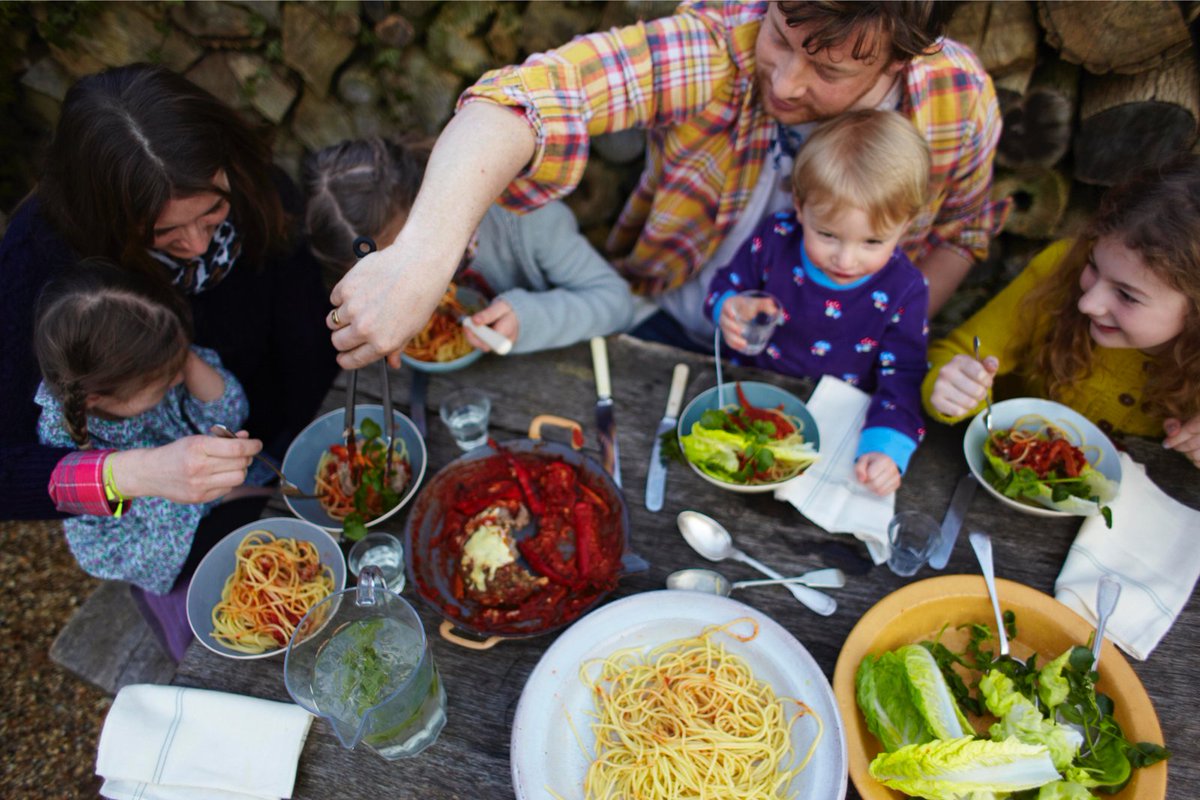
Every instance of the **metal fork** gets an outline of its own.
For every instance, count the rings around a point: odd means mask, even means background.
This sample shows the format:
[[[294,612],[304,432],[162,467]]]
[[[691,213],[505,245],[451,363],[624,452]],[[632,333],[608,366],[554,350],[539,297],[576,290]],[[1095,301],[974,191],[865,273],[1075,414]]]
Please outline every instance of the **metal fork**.
[[[279,469],[268,459],[256,453],[253,457],[268,467],[279,477],[281,494],[297,499],[317,499],[319,495],[306,493],[287,479]],[[217,437],[235,439],[239,437],[223,425],[216,424],[210,428],[209,433]]]
[[[991,391],[989,387],[985,394],[986,410],[984,417],[984,422],[986,429],[990,432],[992,429],[992,416]],[[973,336],[974,357],[978,362],[980,359],[980,340],[978,336]]]

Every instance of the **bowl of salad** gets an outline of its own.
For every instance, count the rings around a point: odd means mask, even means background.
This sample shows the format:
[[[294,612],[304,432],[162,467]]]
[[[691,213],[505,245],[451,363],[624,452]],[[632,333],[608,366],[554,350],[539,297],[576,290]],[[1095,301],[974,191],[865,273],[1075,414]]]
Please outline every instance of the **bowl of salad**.
[[[394,410],[396,441],[391,451],[392,469],[386,469],[387,437],[382,406],[377,404],[355,404],[356,431],[353,448],[343,439],[344,409],[330,411],[310,423],[289,446],[282,463],[283,474],[304,492],[317,496],[303,498],[284,496],[284,501],[293,514],[336,535],[340,533],[353,542],[362,538],[370,528],[390,518],[413,498],[425,472],[427,461],[425,444],[415,424],[404,414]]]
[[[993,404],[991,432],[987,431],[982,412],[968,426],[964,439],[964,453],[971,471],[984,488],[1001,502],[1021,512],[1046,517],[1102,514],[1111,522],[1108,505],[1116,496],[1121,478],[1121,465],[1117,450],[1109,438],[1092,422],[1071,408],[1049,400],[1034,398],[1017,398]]]
[[[801,473],[818,458],[819,436],[816,423],[802,401],[793,394],[772,384],[760,382],[725,383],[721,399],[715,386],[697,395],[683,410],[677,429],[680,447],[689,465],[700,477],[713,485],[739,493],[758,493],[770,491]]]

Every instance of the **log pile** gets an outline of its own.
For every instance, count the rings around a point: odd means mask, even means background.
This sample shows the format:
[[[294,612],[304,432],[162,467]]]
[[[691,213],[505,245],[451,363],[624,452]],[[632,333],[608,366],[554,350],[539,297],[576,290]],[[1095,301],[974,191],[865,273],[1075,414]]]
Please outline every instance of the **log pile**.
[[[1045,0],[1036,3],[998,1],[962,4],[955,12],[948,35],[973,47],[995,83],[1005,127],[997,151],[996,195],[1013,197],[1015,206],[1004,231],[1032,239],[1050,239],[1074,233],[1094,205],[1097,194],[1144,168],[1160,164],[1196,145],[1200,105],[1200,79],[1193,40],[1200,25],[1200,3],[1157,0],[1100,3]]]

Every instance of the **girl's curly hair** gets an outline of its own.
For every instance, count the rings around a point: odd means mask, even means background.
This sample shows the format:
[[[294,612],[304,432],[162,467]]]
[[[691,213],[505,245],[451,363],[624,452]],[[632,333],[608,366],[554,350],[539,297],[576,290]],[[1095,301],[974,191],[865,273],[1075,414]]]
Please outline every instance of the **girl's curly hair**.
[[[1033,335],[1028,355],[1036,374],[1046,376],[1048,396],[1058,400],[1066,387],[1091,374],[1094,343],[1089,333],[1089,318],[1078,310],[1081,276],[1097,240],[1111,237],[1139,255],[1143,263],[1159,280],[1188,297],[1189,309],[1182,332],[1153,358],[1144,389],[1144,411],[1157,416],[1188,419],[1200,412],[1200,183],[1200,156],[1188,153],[1164,165],[1147,170],[1126,183],[1107,192],[1094,219],[1061,261],[1053,280],[1047,280],[1030,294],[1029,301],[1038,310],[1037,319],[1054,321]]]

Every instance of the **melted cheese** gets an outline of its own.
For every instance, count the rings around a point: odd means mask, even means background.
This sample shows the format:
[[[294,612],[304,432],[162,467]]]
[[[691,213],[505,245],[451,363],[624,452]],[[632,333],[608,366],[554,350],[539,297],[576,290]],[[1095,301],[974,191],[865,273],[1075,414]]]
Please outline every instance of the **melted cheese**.
[[[492,579],[499,568],[515,561],[512,543],[506,527],[492,523],[486,523],[477,528],[465,543],[463,553],[463,561],[470,565],[469,581],[477,591],[485,591],[486,583]],[[484,574],[486,570],[487,576],[485,580]]]

